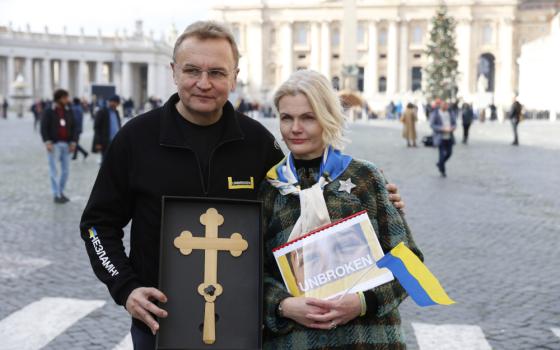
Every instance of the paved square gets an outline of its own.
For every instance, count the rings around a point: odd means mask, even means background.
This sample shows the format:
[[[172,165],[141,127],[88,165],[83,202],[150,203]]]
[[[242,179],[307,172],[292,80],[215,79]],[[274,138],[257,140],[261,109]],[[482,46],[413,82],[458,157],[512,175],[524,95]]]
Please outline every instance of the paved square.
[[[526,121],[520,127],[521,147],[511,147],[511,126],[506,123],[473,124],[470,145],[457,144],[448,166],[448,179],[440,178],[435,166],[437,151],[431,148],[406,148],[398,122],[376,121],[350,125],[348,153],[372,161],[384,170],[388,179],[398,184],[407,204],[406,216],[428,265],[457,304],[450,307],[419,308],[408,299],[401,307],[410,349],[428,350],[431,336],[436,336],[442,349],[560,349],[560,176],[560,123]],[[26,333],[25,322],[17,328],[11,326],[10,321],[23,316],[27,322],[39,322],[45,302],[67,309],[57,321],[64,329],[51,329],[44,349],[127,349],[130,322],[125,310],[113,303],[106,289],[93,275],[78,229],[80,217],[99,167],[93,154],[85,161],[72,161],[67,193],[72,202],[64,205],[54,204],[50,192],[46,152],[38,134],[33,132],[31,118],[21,119],[0,120],[0,238],[0,332],[21,329],[10,339],[26,339],[27,349],[40,348],[31,346],[33,334]],[[81,143],[87,150],[91,147],[91,122],[88,115]],[[427,124],[419,123],[419,136],[429,133]],[[264,120],[264,124],[276,131],[276,120]],[[13,343],[0,348],[22,349],[26,347]],[[88,308],[76,313],[73,307],[86,304]]]

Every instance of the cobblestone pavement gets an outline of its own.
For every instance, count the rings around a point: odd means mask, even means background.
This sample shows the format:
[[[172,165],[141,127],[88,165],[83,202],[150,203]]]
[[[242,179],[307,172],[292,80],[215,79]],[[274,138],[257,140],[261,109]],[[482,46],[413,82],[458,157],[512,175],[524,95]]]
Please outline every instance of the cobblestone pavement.
[[[401,307],[409,349],[560,349],[560,241],[560,123],[527,121],[520,126],[521,147],[512,147],[510,124],[489,123],[473,125],[470,145],[457,144],[448,166],[448,179],[440,178],[435,167],[437,152],[431,148],[406,148],[400,134],[400,123],[388,121],[353,124],[350,128],[348,153],[374,162],[384,170],[388,179],[398,184],[407,204],[406,216],[428,265],[458,304],[448,307],[419,308],[408,299]],[[72,202],[64,205],[54,205],[50,192],[46,154],[38,134],[33,132],[31,118],[17,119],[0,120],[0,340],[1,349],[126,349],[130,323],[126,312],[112,302],[105,288],[93,275],[77,229],[80,217],[98,168],[95,156],[71,162],[71,172],[67,192]],[[28,330],[46,314],[55,317],[57,313],[71,313],[74,318],[66,323],[50,320],[52,327],[37,341]],[[91,132],[86,132],[81,143],[86,149],[91,147]],[[419,136],[427,134],[427,124],[419,123]],[[267,119],[264,124],[276,129],[276,122]],[[92,130],[89,120],[84,130]]]

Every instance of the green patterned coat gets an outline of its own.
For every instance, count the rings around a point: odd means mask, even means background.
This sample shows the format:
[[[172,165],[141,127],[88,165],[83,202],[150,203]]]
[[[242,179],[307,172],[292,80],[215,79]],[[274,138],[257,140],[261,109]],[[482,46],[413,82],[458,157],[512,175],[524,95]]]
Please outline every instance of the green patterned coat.
[[[265,325],[264,349],[380,349],[389,350],[406,348],[398,306],[408,295],[396,280],[365,292],[368,313],[332,330],[317,330],[304,327],[289,319],[279,317],[276,309],[282,300],[290,296],[283,283],[282,278],[273,256],[272,249],[286,242],[294,225],[300,214],[299,198],[294,195],[283,196],[273,187],[267,181],[263,181],[260,190],[260,198],[263,202],[263,209],[265,230],[264,321]],[[330,217],[333,222],[366,209],[384,252],[387,252],[402,241],[417,255],[423,260],[422,254],[416,246],[405,220],[389,200],[385,185],[386,181],[377,167],[368,162],[354,159],[339,178],[325,187],[324,195]],[[302,189],[312,186],[319,169],[298,169],[298,175]],[[340,185],[339,180],[347,180],[349,177],[356,186],[350,193],[338,190]]]

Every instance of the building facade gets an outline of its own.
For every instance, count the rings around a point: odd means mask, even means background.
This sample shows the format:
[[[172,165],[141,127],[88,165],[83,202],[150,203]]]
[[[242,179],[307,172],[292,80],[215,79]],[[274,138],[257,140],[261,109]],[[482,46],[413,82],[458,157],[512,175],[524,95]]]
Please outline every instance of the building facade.
[[[271,0],[232,5],[226,1],[213,9],[212,18],[230,24],[240,46],[242,57],[240,64],[240,79],[246,95],[255,100],[268,100],[275,88],[295,70],[305,68],[319,71],[330,79],[335,87],[343,88],[348,67],[353,67],[357,76],[356,89],[374,110],[382,110],[390,100],[422,102],[423,69],[428,63],[425,51],[431,27],[431,20],[440,4],[439,0],[389,0],[333,1],[323,0],[277,1]],[[560,1],[476,0],[447,0],[448,12],[456,21],[456,40],[460,76],[458,96],[464,100],[482,106],[492,103],[503,109],[508,108],[518,90],[519,69],[517,61],[524,43],[549,34],[549,22],[560,7]]]
[[[13,83],[17,80],[24,90],[18,92],[28,97],[28,104],[32,99],[45,98],[52,99],[53,90],[63,88],[69,91],[71,96],[91,98],[91,84],[111,84],[116,86],[116,92],[124,98],[132,98],[137,106],[145,103],[149,97],[166,98],[174,89],[169,63],[171,59],[172,47],[165,38],[157,40],[143,31],[142,22],[138,21],[134,32],[129,35],[125,32],[111,36],[92,36],[80,35],[54,34],[49,33],[47,26],[42,34],[29,31],[15,30],[10,27],[0,27],[0,95],[12,100],[16,91]],[[171,33],[170,39],[175,40],[176,34]]]
[[[552,120],[556,120],[560,119],[560,100],[558,97],[558,83],[560,79],[560,13],[555,16],[551,24],[550,35],[538,39],[523,45],[520,56],[518,60],[519,68],[519,99],[528,110],[543,111],[542,115],[547,115],[548,119]]]

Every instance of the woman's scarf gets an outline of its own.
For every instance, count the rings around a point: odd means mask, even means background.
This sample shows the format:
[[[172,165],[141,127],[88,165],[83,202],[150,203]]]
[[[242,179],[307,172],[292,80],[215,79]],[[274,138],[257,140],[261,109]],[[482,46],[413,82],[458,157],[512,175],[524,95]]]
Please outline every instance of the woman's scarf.
[[[331,223],[323,194],[323,190],[326,185],[336,180],[348,167],[353,157],[341,153],[339,150],[335,150],[332,146],[328,146],[323,153],[323,158],[320,167],[318,177],[315,184],[309,188],[302,190],[297,175],[296,169],[294,165],[293,155],[290,153],[279,163],[269,170],[266,177],[270,184],[279,190],[282,195],[295,195],[299,196],[300,202],[300,216],[296,222],[288,240],[288,242],[316,228]]]

